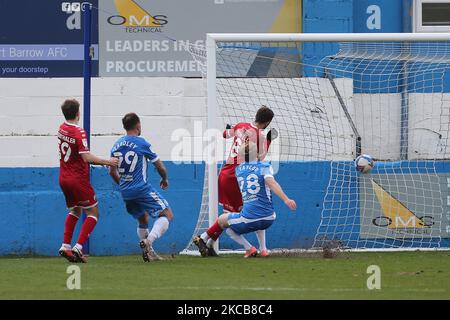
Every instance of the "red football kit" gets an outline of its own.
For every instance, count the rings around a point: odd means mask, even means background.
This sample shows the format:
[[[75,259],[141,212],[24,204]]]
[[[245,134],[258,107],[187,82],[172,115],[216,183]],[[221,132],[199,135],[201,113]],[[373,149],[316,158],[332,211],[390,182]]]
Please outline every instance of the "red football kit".
[[[270,141],[265,138],[261,130],[256,127],[253,123],[246,123],[242,122],[237,124],[233,128],[223,131],[223,138],[227,139],[232,137],[234,138],[229,157],[223,167],[221,168],[218,179],[218,188],[219,202],[223,207],[225,211],[234,212],[240,212],[243,205],[241,192],[235,175],[235,168],[245,161],[239,154],[239,149],[242,143],[247,139],[252,142],[256,143],[258,152],[260,159],[264,159],[270,145]]]
[[[60,127],[58,133],[58,143],[60,158],[60,168],[59,183],[65,197],[67,206],[70,210],[76,207],[87,209],[97,205],[96,195],[90,183],[89,176],[89,164],[84,161],[81,156],[82,153],[89,153],[89,148],[85,131],[77,125],[64,122]]]

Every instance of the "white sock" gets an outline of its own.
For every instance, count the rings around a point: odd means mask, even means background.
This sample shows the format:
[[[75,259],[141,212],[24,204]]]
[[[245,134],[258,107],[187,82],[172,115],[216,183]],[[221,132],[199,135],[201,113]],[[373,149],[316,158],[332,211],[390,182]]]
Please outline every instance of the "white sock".
[[[71,250],[69,249],[73,248],[71,246],[71,244],[67,244],[63,243],[62,246],[63,248]]]
[[[208,248],[212,248],[215,242],[214,240],[210,238],[210,239],[207,240],[206,244]]]
[[[152,229],[147,237],[150,243],[150,245],[152,245],[154,241],[162,236],[167,230],[169,226],[169,220],[164,215],[163,217],[159,217],[154,223]]]
[[[81,251],[82,251],[83,247],[81,244],[77,243],[76,244],[74,247],[75,247]]]
[[[258,240],[259,245],[259,249],[260,251],[264,251],[268,249],[266,247],[265,230],[258,230],[255,232]]]
[[[235,232],[230,228],[227,228],[226,231],[227,234],[235,241],[243,246],[244,246],[245,250],[249,250],[252,246],[245,238],[243,235],[240,235]]]
[[[200,235],[200,238],[206,243],[210,240],[210,236],[208,235],[206,231],[204,232]]]
[[[149,232],[148,228],[144,228],[138,227],[137,230],[137,234],[139,238],[139,240],[142,240],[147,238],[149,234]]]

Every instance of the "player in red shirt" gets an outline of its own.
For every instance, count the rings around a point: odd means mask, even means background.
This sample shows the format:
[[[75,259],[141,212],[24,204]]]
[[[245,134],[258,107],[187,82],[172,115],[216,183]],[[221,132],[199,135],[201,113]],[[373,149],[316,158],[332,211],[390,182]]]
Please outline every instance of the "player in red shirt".
[[[228,159],[221,169],[218,178],[218,194],[219,202],[223,207],[224,212],[230,212],[237,213],[241,211],[243,205],[241,192],[236,178],[235,171],[236,167],[245,162],[239,154],[239,150],[243,142],[247,140],[255,143],[257,147],[258,157],[262,161],[267,153],[272,140],[276,138],[278,134],[276,130],[272,129],[268,132],[266,138],[263,134],[262,130],[266,129],[270,124],[274,116],[273,111],[264,105],[257,111],[254,122],[241,122],[232,127],[229,124],[223,134],[224,139],[234,138]],[[216,241],[222,230],[216,223],[207,230],[210,239],[207,245],[209,251],[208,255],[213,256],[217,255],[212,248],[213,241]],[[209,239],[202,239],[200,235],[194,238],[194,243],[198,246],[199,241],[207,242]]]
[[[65,221],[64,240],[59,252],[59,254],[71,262],[80,262],[85,263],[87,260],[82,251],[83,245],[89,237],[93,230],[98,220],[98,204],[95,193],[90,183],[89,176],[89,163],[94,164],[112,166],[118,166],[118,159],[112,158],[108,160],[100,158],[90,153],[85,132],[78,124],[80,118],[79,103],[74,99],[68,99],[62,104],[61,108],[66,121],[60,125],[58,133],[58,146],[60,158],[60,167],[59,184],[64,194],[67,206],[70,211]],[[76,224],[80,217],[83,209],[85,210],[87,217],[82,226],[76,245],[72,249],[71,244],[72,237]]]

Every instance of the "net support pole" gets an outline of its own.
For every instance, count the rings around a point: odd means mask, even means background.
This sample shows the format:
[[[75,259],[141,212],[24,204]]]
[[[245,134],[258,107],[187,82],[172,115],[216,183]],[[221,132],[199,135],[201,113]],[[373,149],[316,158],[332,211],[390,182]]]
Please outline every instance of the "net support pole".
[[[400,139],[400,160],[408,160],[408,149],[409,137],[408,139],[409,131],[408,133],[409,118],[408,114],[409,110],[409,104],[408,81],[408,62],[404,60],[402,68],[402,76],[403,84],[402,82],[401,101],[401,116]],[[409,10],[403,10],[403,19],[402,32],[407,33],[411,33],[412,31],[411,19],[409,16]],[[410,8],[413,4],[412,5],[413,0],[403,0],[403,8]],[[402,46],[402,50],[406,50],[409,54],[411,49],[409,43],[405,47],[405,45]]]
[[[400,160],[408,160],[408,154],[409,134],[408,130],[409,122],[409,108],[408,77],[408,61],[403,61],[402,66],[401,101],[401,117],[400,122],[401,120],[400,129]],[[409,46],[405,48],[404,44],[402,50],[410,51]]]
[[[91,48],[91,21],[92,19],[91,14],[92,8],[92,4],[85,2],[82,6],[84,22],[83,29],[84,51],[84,55],[83,76],[84,80],[83,87],[83,127],[86,133],[86,138],[90,147],[90,140],[91,132],[90,128],[91,112]],[[83,251],[86,255],[90,253],[89,238],[84,245],[83,243]],[[86,215],[84,212],[82,220],[83,221],[86,219]]]
[[[207,73],[206,77],[207,81],[207,125],[209,131],[213,133],[217,131],[217,116],[216,83],[216,45],[215,41],[211,36],[207,35],[206,45],[207,55]],[[208,143],[206,162],[205,166],[208,166],[208,192],[209,226],[210,226],[215,222],[218,217],[218,189],[217,166],[217,151],[216,140]],[[217,253],[218,250],[218,241],[216,241],[214,248]],[[216,138],[214,134],[214,139]]]
[[[328,69],[325,69],[325,74],[328,79],[330,82],[338,100],[351,127],[356,140],[355,145],[356,150],[355,148],[356,157],[357,157],[361,155],[361,137],[352,118],[351,117],[347,107],[346,106],[344,101],[336,85],[333,78]]]

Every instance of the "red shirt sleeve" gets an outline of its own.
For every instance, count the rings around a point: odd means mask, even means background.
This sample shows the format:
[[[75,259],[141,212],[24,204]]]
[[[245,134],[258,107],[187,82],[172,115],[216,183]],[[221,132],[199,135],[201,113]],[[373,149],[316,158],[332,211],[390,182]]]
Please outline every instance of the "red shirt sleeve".
[[[78,153],[88,153],[90,152],[89,148],[86,134],[84,130],[82,129],[80,129],[77,134],[76,138],[76,142],[78,149]]]
[[[235,136],[235,129],[236,131],[240,123],[237,124],[233,127],[229,129],[224,130],[223,133],[223,137],[224,139],[228,139]]]

